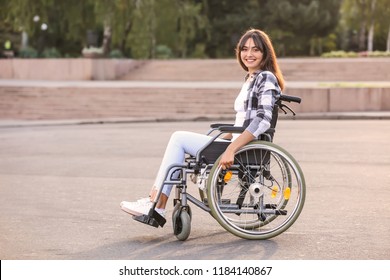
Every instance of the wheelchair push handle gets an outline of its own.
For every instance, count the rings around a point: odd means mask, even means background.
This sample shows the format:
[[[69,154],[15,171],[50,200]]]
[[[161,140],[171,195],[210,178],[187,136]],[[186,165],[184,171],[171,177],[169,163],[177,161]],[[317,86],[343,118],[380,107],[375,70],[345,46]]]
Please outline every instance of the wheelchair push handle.
[[[283,101],[290,102],[301,103],[301,98],[299,97],[288,95],[283,94],[280,96],[280,100]]]
[[[222,123],[214,123],[210,125],[210,129],[211,128],[207,134],[208,136],[212,131],[217,130],[221,131],[219,132],[228,133],[241,133],[246,129],[243,127],[236,127],[232,124]],[[287,111],[291,112],[293,116],[297,116],[293,109],[286,105],[281,102],[287,102],[291,103],[289,102],[301,103],[301,98],[299,97],[290,95],[282,94],[279,99],[278,106],[279,104],[279,109],[285,113],[285,114],[289,114],[288,113]]]
[[[288,95],[282,94],[279,99],[279,106],[280,110],[284,112],[285,114],[289,114],[288,113],[286,110],[286,109],[294,115],[292,116],[296,116],[296,114],[293,109],[286,105],[287,104],[282,103],[283,101],[286,102],[290,102],[301,103],[301,99],[300,97]]]

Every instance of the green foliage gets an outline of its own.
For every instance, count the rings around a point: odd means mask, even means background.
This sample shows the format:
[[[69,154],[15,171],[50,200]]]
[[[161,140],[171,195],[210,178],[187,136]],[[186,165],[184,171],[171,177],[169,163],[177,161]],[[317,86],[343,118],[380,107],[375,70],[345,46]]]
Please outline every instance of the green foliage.
[[[115,49],[111,51],[109,55],[110,58],[124,58],[124,56],[122,52],[120,51],[122,50],[116,49]]]
[[[388,51],[375,51],[371,52],[367,52],[361,53],[361,56],[374,57],[390,57],[390,52]]]
[[[35,48],[31,47],[27,46],[29,47],[27,47],[20,49],[19,53],[19,57],[24,58],[37,58],[38,56],[38,52]]]
[[[194,51],[193,51],[191,56],[192,58],[196,58],[201,59],[199,58],[205,59],[203,58],[208,58],[205,52],[205,44],[199,43],[198,42],[195,46]]]
[[[173,57],[172,52],[172,51],[168,46],[164,45],[158,45],[156,48],[156,58],[161,59],[166,59],[171,58]]]
[[[390,36],[389,32],[390,28],[390,9],[389,0],[344,0],[341,9],[342,19],[339,23],[340,35],[340,45],[345,49],[350,49],[358,51],[363,51],[368,49],[369,36],[369,30],[372,25],[374,33],[373,40],[374,49],[386,49],[386,45],[390,40]]]
[[[334,51],[330,52],[324,53],[320,56],[326,58],[341,58],[368,57],[390,57],[390,52],[386,51],[382,51],[364,52],[358,52],[348,51],[350,52],[342,51]]]
[[[366,50],[368,28],[373,25],[375,49],[384,50],[389,40],[390,16],[388,0],[283,0],[121,0],[11,0],[0,0],[0,42],[10,39],[16,52],[25,55],[25,50],[21,51],[20,32],[28,33],[28,45],[38,50],[43,57],[42,50],[54,48],[65,56],[76,57],[82,56],[81,49],[92,46],[102,48],[106,56],[120,56],[119,52],[109,50],[119,50],[122,56],[137,58],[176,57],[190,57],[205,58],[234,57],[234,50],[237,42],[243,32],[252,27],[262,29],[269,33],[279,56],[295,56],[318,55],[340,49],[348,53],[351,50]],[[97,43],[92,45],[86,34],[96,34]],[[42,24],[47,24],[47,30],[42,30]],[[55,56],[54,51],[47,55]],[[374,1],[375,9],[371,8]]]
[[[61,53],[55,48],[54,47],[52,48],[45,48],[43,52],[42,53],[42,57],[45,58],[59,58],[61,57]]]
[[[354,52],[336,51],[330,51],[332,52],[324,53],[320,56],[326,58],[344,58],[357,57],[359,56],[358,53]]]
[[[243,32],[252,27],[262,28],[262,26],[265,21],[264,16],[269,14],[270,10],[267,8],[266,1],[231,0],[227,1],[213,0],[207,0],[202,2],[204,3],[203,12],[206,16],[208,25],[206,29],[208,36],[207,40],[199,41],[196,43],[206,43],[205,51],[207,55],[212,58],[227,57],[233,57],[235,47],[238,41]]]
[[[282,0],[268,3],[270,12],[269,20],[273,22],[278,29],[282,29],[285,35],[278,39],[285,43],[284,51],[286,55],[304,55],[309,53],[313,55],[322,48],[322,41],[318,39],[325,37],[333,31],[337,25],[339,20],[340,1],[334,0],[321,1],[317,0],[310,1]]]

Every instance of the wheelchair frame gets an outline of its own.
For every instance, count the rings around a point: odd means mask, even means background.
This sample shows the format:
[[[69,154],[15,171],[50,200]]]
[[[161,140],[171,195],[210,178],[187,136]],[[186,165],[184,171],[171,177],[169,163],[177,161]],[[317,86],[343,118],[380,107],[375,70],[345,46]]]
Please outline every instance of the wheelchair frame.
[[[295,115],[293,110],[281,101],[301,103],[301,99],[293,96],[282,95],[275,105],[270,129],[259,137],[259,140],[248,143],[235,154],[235,162],[229,170],[222,170],[218,163],[221,155],[230,143],[226,141],[216,142],[220,135],[227,133],[241,133],[246,129],[242,127],[235,127],[230,124],[212,124],[207,135],[217,132],[203,148],[199,150],[196,156],[187,158],[185,163],[171,165],[166,172],[164,184],[176,185],[172,218],[174,234],[179,240],[185,241],[190,236],[192,214],[189,202],[209,213],[229,232],[239,237],[247,239],[267,239],[278,235],[288,229],[296,220],[300,214],[304,205],[306,190],[303,172],[294,158],[285,150],[272,142],[278,116],[279,109],[287,114],[286,108]],[[162,191],[160,187],[152,207],[148,215],[133,216],[134,220],[156,227],[163,226],[167,221],[154,210]],[[200,200],[187,192],[188,177],[192,177],[194,183],[204,184],[199,188]],[[178,179],[168,178],[170,171],[181,173]],[[207,179],[207,187],[204,186]],[[231,202],[236,199],[236,203]]]

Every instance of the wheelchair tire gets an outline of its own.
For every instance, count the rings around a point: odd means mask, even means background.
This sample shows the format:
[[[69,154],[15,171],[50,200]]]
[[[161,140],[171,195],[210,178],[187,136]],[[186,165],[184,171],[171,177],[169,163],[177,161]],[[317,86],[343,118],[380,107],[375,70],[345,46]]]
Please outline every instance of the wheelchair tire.
[[[176,212],[182,207],[181,202],[177,202],[174,207],[172,213],[172,220],[174,217]],[[190,218],[191,222],[192,220],[192,210],[189,204],[188,206],[187,204],[185,212],[186,211],[189,214]]]
[[[189,237],[191,230],[191,217],[187,210],[180,207],[175,207],[175,208],[172,215],[173,225],[174,234],[178,240],[183,241],[184,241]]]
[[[247,239],[267,239],[277,236],[289,228],[296,220],[302,211],[305,199],[306,189],[304,175],[296,160],[284,149],[272,143],[264,141],[254,141],[243,147],[235,154],[234,166],[229,170],[225,171],[218,165],[220,158],[216,161],[210,172],[207,185],[207,195],[212,216],[218,221],[221,226],[234,235]],[[230,172],[228,180],[225,175]]]

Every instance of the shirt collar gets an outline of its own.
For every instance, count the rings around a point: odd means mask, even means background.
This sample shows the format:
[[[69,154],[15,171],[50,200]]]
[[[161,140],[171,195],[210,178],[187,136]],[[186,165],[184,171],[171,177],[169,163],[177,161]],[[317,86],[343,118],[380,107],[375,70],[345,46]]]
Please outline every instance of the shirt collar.
[[[262,72],[262,70],[261,69],[257,70],[251,75],[250,74],[248,72],[245,77],[245,81],[247,81],[250,77],[251,76],[252,76],[254,78],[258,76],[258,74]]]

